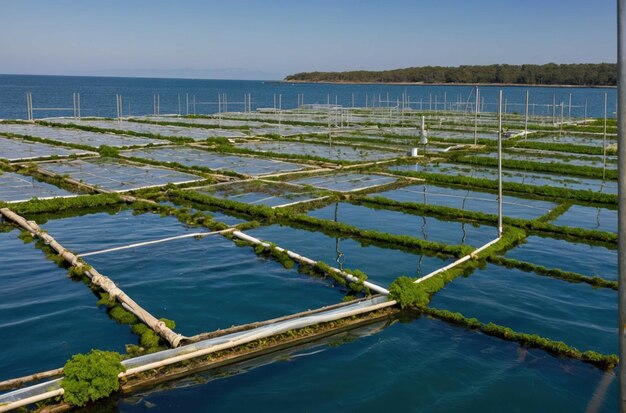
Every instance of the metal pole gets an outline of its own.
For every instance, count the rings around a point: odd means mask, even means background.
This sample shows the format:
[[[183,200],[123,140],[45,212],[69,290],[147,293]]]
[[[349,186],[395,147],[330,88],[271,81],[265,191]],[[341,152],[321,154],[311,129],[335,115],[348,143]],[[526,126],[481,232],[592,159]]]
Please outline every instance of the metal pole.
[[[187,92],[186,94],[186,114],[188,117],[189,113],[189,97]]]
[[[498,100],[498,237],[502,236],[503,229],[502,218],[502,90],[500,90]]]
[[[604,114],[603,135],[603,179],[605,179],[606,165],[606,145],[607,123],[607,93],[605,93],[604,96]]]
[[[572,95],[570,92],[569,96],[568,111],[568,119],[571,119],[571,115],[572,101]]]
[[[553,126],[556,126],[556,101],[555,94],[553,94],[552,114],[552,120]]]
[[[181,103],[180,94],[178,94],[178,116],[182,115],[181,114]]]
[[[474,144],[477,145],[477,129],[478,115],[479,95],[479,89],[477,85],[476,89],[475,106],[474,129]]]
[[[160,94],[157,94],[157,115],[160,115]]]
[[[80,93],[77,93],[78,112],[78,118],[80,121],[81,117],[81,108]]]
[[[617,83],[618,107],[616,113],[618,124],[618,239],[618,270],[619,278],[618,301],[619,323],[619,354],[622,361],[619,365],[620,407],[621,412],[626,412],[626,367],[624,362],[626,358],[626,344],[624,327],[626,323],[626,239],[625,235],[626,229],[626,144],[624,140],[626,136],[626,89],[626,32],[623,27],[626,22],[626,0],[617,0],[617,29],[618,37],[617,64],[618,70]]]
[[[529,90],[526,90],[525,110],[525,130],[524,128],[525,134],[525,140],[528,134],[528,115],[529,95]]]
[[[194,94],[193,97],[193,114],[196,115],[196,98]]]
[[[561,117],[559,131],[559,139],[561,138],[562,134],[563,125],[564,119],[564,102],[561,102]]]
[[[587,116],[587,107],[588,101],[586,97],[585,101],[584,112],[584,117],[586,120]]]

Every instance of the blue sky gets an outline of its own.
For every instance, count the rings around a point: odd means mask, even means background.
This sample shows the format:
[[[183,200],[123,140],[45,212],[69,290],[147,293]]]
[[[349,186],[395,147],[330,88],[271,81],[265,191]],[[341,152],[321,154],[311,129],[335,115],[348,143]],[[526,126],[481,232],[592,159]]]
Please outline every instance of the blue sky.
[[[591,63],[616,61],[616,0],[446,0],[390,0],[382,1],[326,0],[292,1],[275,0],[173,1],[149,0],[3,0],[0,15],[0,73],[124,75],[279,79],[290,73],[319,70],[380,70],[414,66],[507,63]]]

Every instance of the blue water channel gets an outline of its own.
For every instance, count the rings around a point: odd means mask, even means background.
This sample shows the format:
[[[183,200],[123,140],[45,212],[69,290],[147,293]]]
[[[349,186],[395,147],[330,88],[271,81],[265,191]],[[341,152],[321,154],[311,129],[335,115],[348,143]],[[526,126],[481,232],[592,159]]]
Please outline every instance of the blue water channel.
[[[506,252],[506,257],[539,265],[549,268],[556,268],[589,276],[598,276],[610,280],[617,280],[617,250],[605,247],[573,242],[565,240],[535,236],[528,236],[524,243]]]
[[[380,196],[400,202],[407,202],[449,207],[492,214],[498,214],[497,194],[437,186],[428,184],[421,184],[408,186],[392,190],[368,195],[372,197]],[[504,195],[503,200],[503,215],[513,217],[527,219],[534,219],[547,213],[557,205],[552,202],[514,197]]]
[[[572,205],[568,210],[556,219],[553,223],[558,225],[610,232],[617,233],[617,210],[605,208],[576,205]]]
[[[385,287],[397,277],[402,276],[416,277],[425,275],[452,262],[451,258],[445,259],[424,255],[420,255],[398,250],[369,245],[363,245],[359,241],[348,238],[333,238],[322,233],[276,225],[244,231],[253,236],[273,243],[277,245],[317,261],[322,261],[337,268],[343,264],[343,268],[358,269],[367,274],[371,282]]]
[[[496,238],[497,234],[495,227],[490,226],[449,221],[445,221],[430,217],[414,215],[402,212],[380,209],[375,209],[343,202],[334,204],[308,212],[310,216],[343,223],[363,229],[380,231],[396,235],[406,235],[426,240],[452,244],[466,244],[479,247]]]
[[[436,293],[430,305],[434,307],[461,313],[467,317],[475,317],[485,323],[490,322],[509,327],[519,332],[538,334],[557,341],[561,341],[583,350],[592,350],[610,354],[618,352],[617,327],[617,291],[604,288],[595,288],[585,283],[574,284],[561,280],[498,266],[489,263],[486,268],[478,270],[466,278],[458,278]]]
[[[67,275],[67,271],[46,258],[43,252],[32,244],[25,244],[18,238],[19,231],[0,232],[0,345],[3,350],[0,354],[0,381],[61,367],[74,354],[95,348],[124,352],[125,343],[137,343],[137,338],[131,334],[130,329],[111,320],[104,309],[96,306],[98,298],[83,282],[70,280]]]
[[[403,411],[436,413],[535,412],[617,412],[617,380],[614,372],[604,372],[580,362],[554,357],[540,350],[522,348],[518,344],[504,341],[428,318],[422,317],[405,323],[397,323],[379,332],[353,339],[343,337],[329,344],[306,348],[269,360],[225,368],[168,384],[162,388],[122,398],[116,405],[120,412],[167,412],[174,411],[197,412],[229,412],[254,410],[260,412],[360,412]]]

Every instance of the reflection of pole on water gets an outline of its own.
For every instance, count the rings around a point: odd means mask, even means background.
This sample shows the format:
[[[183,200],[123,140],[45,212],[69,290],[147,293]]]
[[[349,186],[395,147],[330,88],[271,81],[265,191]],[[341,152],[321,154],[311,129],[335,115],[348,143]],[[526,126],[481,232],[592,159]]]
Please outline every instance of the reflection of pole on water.
[[[336,251],[336,261],[338,264],[340,270],[343,271],[343,265],[345,262],[345,257],[344,253],[340,250],[339,245],[339,237],[338,237],[334,240],[336,240],[335,253]],[[338,202],[336,202],[335,206],[334,217],[334,221],[338,223]]]

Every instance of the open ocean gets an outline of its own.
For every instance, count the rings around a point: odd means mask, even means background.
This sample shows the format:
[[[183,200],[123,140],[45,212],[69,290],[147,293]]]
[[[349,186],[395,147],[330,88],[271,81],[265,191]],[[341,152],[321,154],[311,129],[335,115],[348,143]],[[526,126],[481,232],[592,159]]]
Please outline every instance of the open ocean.
[[[244,95],[251,94],[251,109],[274,107],[274,99],[281,101],[283,109],[296,108],[301,94],[305,104],[316,104],[335,103],[348,107],[369,105],[396,106],[406,92],[413,109],[427,109],[436,103],[441,110],[443,102],[466,104],[473,86],[441,85],[335,84],[287,83],[271,81],[169,79],[15,75],[0,75],[0,119],[26,119],[26,92],[32,92],[34,108],[68,108],[63,111],[37,110],[34,118],[57,116],[73,116],[73,93],[80,92],[82,116],[116,117],[116,95],[122,95],[125,115],[145,115],[154,113],[155,94],[159,95],[161,114],[178,114],[180,96],[180,114],[193,113],[193,100],[195,96],[197,114],[209,114],[218,112],[218,94],[226,94],[227,111],[243,111]],[[586,101],[588,117],[602,117],[604,113],[603,94],[608,93],[608,117],[615,117],[616,99],[616,88],[493,86],[481,86],[481,95],[484,99],[484,111],[495,111],[498,90],[503,89],[507,112],[524,113],[525,91],[530,90],[531,113],[552,115],[553,97],[560,116],[560,102],[564,104],[565,116],[569,115],[568,109],[570,96],[572,105],[571,116],[584,117]]]

